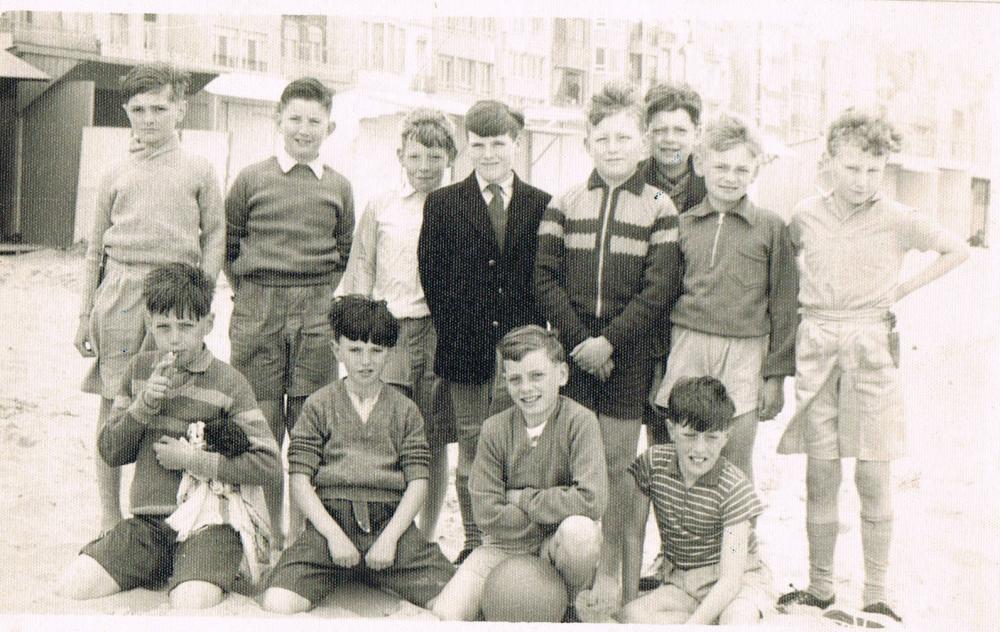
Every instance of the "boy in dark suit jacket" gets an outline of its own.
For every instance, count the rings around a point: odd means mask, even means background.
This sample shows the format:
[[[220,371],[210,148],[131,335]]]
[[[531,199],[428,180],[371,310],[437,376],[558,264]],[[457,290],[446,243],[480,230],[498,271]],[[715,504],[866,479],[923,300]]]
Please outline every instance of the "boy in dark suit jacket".
[[[457,561],[462,561],[482,540],[473,519],[467,483],[483,420],[491,413],[501,411],[511,404],[504,388],[493,386],[496,369],[495,345],[509,330],[528,324],[544,324],[534,305],[532,282],[538,225],[552,196],[521,181],[511,168],[524,118],[501,102],[486,100],[472,105],[465,118],[467,145],[475,171],[464,180],[428,194],[418,248],[419,273],[438,338],[434,369],[451,395],[459,446],[456,485],[466,541]]]

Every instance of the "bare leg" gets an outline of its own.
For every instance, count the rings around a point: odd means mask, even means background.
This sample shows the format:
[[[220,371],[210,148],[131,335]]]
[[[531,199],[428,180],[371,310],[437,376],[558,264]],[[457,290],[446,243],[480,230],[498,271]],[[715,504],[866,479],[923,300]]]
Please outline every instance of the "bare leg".
[[[305,518],[300,509],[296,506],[294,502],[289,502],[289,527],[286,540],[289,545],[301,534],[304,529],[305,523]],[[293,397],[289,396],[287,399],[287,408],[285,418],[286,425],[289,436],[300,414],[306,398],[305,396],[299,396]]]
[[[179,583],[169,594],[170,606],[176,609],[201,609],[211,607],[221,602],[225,594],[221,588],[209,582],[194,580]]]
[[[600,559],[601,546],[603,538],[600,524],[583,515],[572,515],[562,521],[552,538],[548,540],[541,553],[542,558],[547,558],[560,573],[567,585],[571,604],[579,592],[592,584],[597,566]]]
[[[121,588],[106,570],[93,558],[87,555],[79,555],[64,571],[57,582],[55,593],[61,597],[69,599],[80,600],[92,599],[106,596],[120,592]]]
[[[309,610],[312,606],[309,600],[294,592],[283,588],[275,587],[269,587],[264,593],[261,599],[263,609],[272,612],[283,614],[294,614]]]
[[[96,440],[95,442],[95,468],[98,490],[101,506],[101,533],[107,532],[123,519],[120,498],[121,476],[121,468],[108,465],[96,449]],[[113,400],[102,397],[97,424],[97,438],[109,421]]]
[[[447,444],[441,443],[430,446],[430,474],[426,501],[420,515],[419,522],[421,530],[429,541],[433,541],[436,528],[445,499],[448,483],[448,459]]]
[[[744,472],[752,484],[753,480],[753,449],[757,427],[759,422],[755,411],[751,411],[735,418],[729,431],[729,439],[721,454]]]
[[[697,601],[675,586],[671,585],[664,585],[626,604],[621,613],[621,620],[626,623],[657,624],[681,624],[687,621],[698,605]]]
[[[283,514],[283,506],[284,496],[283,492],[284,476],[277,479],[277,481],[264,485],[263,489],[270,516],[272,531],[272,551],[281,551],[284,547]],[[285,427],[284,407],[282,399],[260,400],[259,405],[277,442],[280,451],[284,439]]]

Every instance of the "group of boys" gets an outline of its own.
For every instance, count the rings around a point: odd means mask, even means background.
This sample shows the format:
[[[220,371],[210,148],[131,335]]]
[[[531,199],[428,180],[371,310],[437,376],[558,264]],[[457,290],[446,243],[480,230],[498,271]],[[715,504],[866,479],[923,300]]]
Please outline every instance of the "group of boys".
[[[849,110],[832,124],[826,140],[831,191],[800,203],[789,223],[748,200],[763,149],[751,127],[727,115],[701,126],[701,98],[687,86],[655,85],[640,103],[630,87],[610,83],[594,96],[586,113],[591,177],[555,198],[518,178],[513,168],[525,119],[500,101],[479,101],[464,116],[466,148],[474,170],[465,180],[439,187],[458,152],[450,121],[440,112],[418,109],[405,119],[398,155],[407,183],[369,203],[355,232],[351,183],[320,160],[320,145],[333,130],[330,90],[312,78],[291,82],[276,111],[283,148],[237,175],[223,206],[210,166],[180,150],[175,130],[184,114],[184,77],[167,65],[139,66],[124,79],[125,105],[135,136],[131,156],[102,180],[76,347],[98,359],[88,388],[103,395],[97,439],[105,533],[83,549],[59,583],[62,595],[89,598],[168,581],[172,605],[205,608],[237,586],[254,553],[231,514],[210,503],[196,510],[205,526],[181,537],[171,526],[182,475],[265,491],[275,565],[262,581],[262,607],[282,614],[309,610],[351,577],[389,590],[445,619],[474,620],[481,615],[486,579],[498,564],[515,555],[538,555],[556,568],[581,619],[655,623],[754,623],[773,607],[769,574],[758,553],[754,525],[764,509],[752,486],[756,424],[781,412],[784,378],[795,374],[797,409],[779,450],[808,454],[807,534],[810,550],[810,586],[782,596],[777,604],[830,607],[841,458],[856,457],[865,555],[864,610],[897,619],[884,590],[892,516],[888,464],[902,452],[902,418],[892,303],[962,263],[965,245],[922,216],[877,195],[889,155],[901,139],[883,118]],[[466,538],[454,567],[432,540],[448,481],[447,443],[457,441],[456,491]],[[215,277],[222,268],[234,290],[231,369],[205,349]],[[234,457],[206,451],[187,439],[192,424],[221,417],[245,434],[249,448]],[[644,531],[651,504],[662,542],[657,577],[640,579]],[[899,285],[901,258],[911,248],[942,254],[918,275]],[[136,462],[129,520],[120,515],[116,466]],[[289,530],[284,538],[280,448],[288,431]],[[644,419],[652,446],[635,457]]]

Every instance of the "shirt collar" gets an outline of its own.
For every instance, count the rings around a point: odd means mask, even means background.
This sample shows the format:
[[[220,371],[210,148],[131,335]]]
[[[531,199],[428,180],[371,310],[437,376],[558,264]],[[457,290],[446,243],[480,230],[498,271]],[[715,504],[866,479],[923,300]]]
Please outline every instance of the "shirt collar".
[[[322,159],[319,155],[314,159],[307,163],[299,163],[292,157],[288,153],[284,147],[280,147],[276,153],[276,157],[280,168],[284,174],[288,174],[296,164],[305,164],[314,174],[318,179],[322,179],[324,170],[324,163]]]
[[[175,131],[168,140],[162,145],[154,149],[142,149],[136,152],[137,156],[144,159],[150,159],[177,149],[180,147],[180,141],[179,136]]]
[[[701,486],[710,487],[718,485],[724,465],[723,457],[721,454],[716,462],[710,470],[698,478],[693,486]],[[675,447],[673,447],[673,457],[668,468],[668,473],[676,478],[683,480],[683,475],[680,470],[679,465],[679,455]]]
[[[626,190],[636,195],[641,195],[643,188],[646,184],[644,174],[641,169],[637,168],[627,180],[621,184],[618,188]],[[609,188],[607,184],[599,174],[595,168],[588,179],[587,186],[589,190],[597,188]]]
[[[187,366],[182,368],[189,373],[204,373],[208,368],[212,362],[213,356],[206,346],[203,345],[201,349],[188,364]]]
[[[507,201],[511,198],[513,191],[514,174],[512,170],[506,179],[497,183],[501,189],[501,193]],[[474,172],[480,190],[483,195],[484,199],[486,199],[486,189],[492,183],[489,183],[478,174],[478,172]]]
[[[876,192],[871,198],[844,214],[842,208],[838,202],[833,189],[831,189],[822,193],[822,196],[828,207],[834,214],[845,219],[852,216],[857,213],[870,209],[882,201],[883,197],[881,192]]]
[[[726,212],[741,217],[752,226],[756,223],[759,218],[759,214],[747,195],[744,195],[736,207]],[[686,212],[693,217],[705,217],[719,212],[710,204],[707,197]]]
[[[398,194],[401,199],[406,199],[417,193],[416,189],[412,186],[408,179],[404,178],[404,182],[402,186],[398,189]]]
[[[561,411],[563,404],[563,396],[560,395],[557,401],[556,407],[543,424],[543,426],[557,418]],[[517,406],[513,406],[514,410],[517,417],[522,424],[527,428],[527,423],[521,410]]]

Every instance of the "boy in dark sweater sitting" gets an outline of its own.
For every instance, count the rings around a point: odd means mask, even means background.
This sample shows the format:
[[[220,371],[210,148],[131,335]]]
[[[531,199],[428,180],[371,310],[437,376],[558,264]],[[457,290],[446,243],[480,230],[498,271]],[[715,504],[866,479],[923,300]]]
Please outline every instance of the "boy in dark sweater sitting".
[[[159,350],[137,354],[128,365],[107,426],[100,433],[97,444],[101,457],[113,467],[136,463],[130,498],[133,515],[85,547],[59,580],[57,594],[74,599],[96,598],[142,586],[153,587],[169,580],[171,606],[197,609],[217,604],[235,583],[244,553],[239,533],[229,524],[215,524],[199,529],[181,543],[165,519],[177,508],[177,494],[184,472],[234,485],[263,485],[280,476],[277,447],[243,375],[215,358],[202,342],[214,323],[210,309],[214,286],[201,270],[186,264],[171,264],[148,273],[143,292],[150,331]],[[231,457],[198,449],[183,440],[191,424],[225,415],[245,432],[251,446],[241,454]]]
[[[392,591],[420,607],[438,595],[455,571],[436,544],[429,544],[413,522],[427,495],[429,452],[418,407],[400,391],[383,383],[380,375],[398,335],[398,324],[383,301],[375,301],[355,295],[335,299],[329,317],[335,340],[332,347],[348,373],[346,379],[332,382],[309,397],[293,430],[288,454],[291,498],[308,520],[304,533],[281,555],[263,599],[265,610],[289,614],[310,610],[340,584],[355,578]]]

